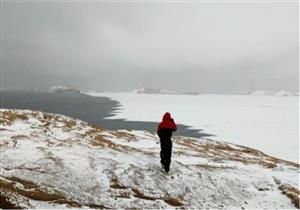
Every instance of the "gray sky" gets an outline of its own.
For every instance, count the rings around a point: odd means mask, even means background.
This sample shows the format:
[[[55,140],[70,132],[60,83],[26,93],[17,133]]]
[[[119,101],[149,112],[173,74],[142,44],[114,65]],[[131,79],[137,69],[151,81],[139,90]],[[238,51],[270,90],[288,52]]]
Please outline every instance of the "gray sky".
[[[299,39],[299,13],[297,1],[293,2],[218,2],[211,3],[177,2],[112,3],[96,1],[85,3],[77,1],[62,2],[38,1],[17,2],[1,0],[1,48],[2,52],[1,75],[1,89],[28,89],[48,87],[54,85],[70,85],[79,88],[102,90],[129,90],[143,87],[168,88],[206,92],[240,92],[258,89],[275,89],[298,90],[299,76]]]

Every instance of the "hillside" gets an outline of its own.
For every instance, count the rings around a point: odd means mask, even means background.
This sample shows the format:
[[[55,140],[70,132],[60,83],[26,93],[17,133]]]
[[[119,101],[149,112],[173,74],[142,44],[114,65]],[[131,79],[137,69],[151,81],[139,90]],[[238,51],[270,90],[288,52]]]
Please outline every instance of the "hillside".
[[[196,139],[179,136],[173,136],[173,155],[170,174],[166,174],[160,170],[158,137],[154,134],[144,131],[112,131],[99,128],[79,120],[60,115],[27,110],[14,110],[0,109],[0,128],[1,132],[0,145],[1,163],[0,192],[1,208],[53,208],[78,207],[101,208],[213,208],[299,208],[299,165],[272,157],[253,149],[237,145],[205,139]]]

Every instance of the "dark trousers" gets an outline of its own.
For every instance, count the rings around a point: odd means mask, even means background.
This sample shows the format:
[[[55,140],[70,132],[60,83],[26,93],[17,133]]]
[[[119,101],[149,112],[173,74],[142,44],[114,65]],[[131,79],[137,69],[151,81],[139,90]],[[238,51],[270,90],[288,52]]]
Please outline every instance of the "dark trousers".
[[[169,171],[169,169],[171,161],[172,147],[172,143],[171,139],[160,139],[161,150],[160,154],[161,160],[161,164],[164,165],[166,171]]]

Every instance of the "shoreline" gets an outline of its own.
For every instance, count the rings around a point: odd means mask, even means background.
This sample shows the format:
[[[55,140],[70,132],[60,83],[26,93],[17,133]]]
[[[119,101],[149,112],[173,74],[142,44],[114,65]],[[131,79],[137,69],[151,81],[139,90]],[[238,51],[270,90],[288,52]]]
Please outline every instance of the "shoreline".
[[[36,92],[26,91],[22,92],[18,91],[1,91],[2,102],[1,107],[2,108],[26,109],[61,114],[88,122],[110,130],[147,130],[154,133],[159,122],[143,121],[136,121],[124,119],[109,119],[112,117],[120,110],[121,104],[117,101],[105,96],[95,97],[82,93],[58,93]],[[211,136],[211,134],[204,133],[201,129],[195,129],[187,125],[182,124],[178,124],[178,132],[185,136],[197,138]]]
[[[258,149],[276,157],[295,162],[299,162],[299,128],[299,119],[297,113],[299,113],[298,104],[299,106],[298,97],[253,96],[223,95],[165,95],[145,94],[123,93],[95,92],[86,92],[84,93],[95,97],[104,96],[120,102],[122,109],[109,119],[123,119],[143,121],[143,120],[154,121],[161,118],[163,111],[168,111],[173,114],[175,118],[175,122],[189,125],[195,129],[201,128],[206,133],[211,134],[211,138],[215,140],[225,140],[232,143]],[[144,113],[139,107],[143,107]]]

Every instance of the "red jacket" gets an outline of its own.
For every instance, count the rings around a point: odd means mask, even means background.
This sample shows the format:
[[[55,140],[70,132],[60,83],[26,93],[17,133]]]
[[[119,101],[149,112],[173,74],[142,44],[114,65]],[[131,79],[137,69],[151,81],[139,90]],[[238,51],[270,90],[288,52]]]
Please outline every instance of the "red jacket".
[[[157,128],[157,133],[160,129],[164,128],[167,128],[172,130],[175,131],[177,130],[177,127],[175,123],[171,117],[170,113],[168,112],[166,112],[163,117],[163,119],[161,123],[160,122]]]

